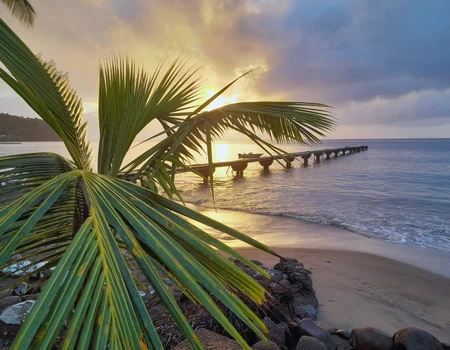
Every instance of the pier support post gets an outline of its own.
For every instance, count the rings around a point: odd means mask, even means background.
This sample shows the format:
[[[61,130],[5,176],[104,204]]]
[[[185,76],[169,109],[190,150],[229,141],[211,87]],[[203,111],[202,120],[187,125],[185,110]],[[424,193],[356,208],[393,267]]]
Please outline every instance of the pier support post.
[[[206,183],[208,182],[208,179],[211,174],[210,175],[209,167],[207,166],[203,167],[200,167],[195,169],[203,178],[203,182]],[[213,169],[212,173],[216,172],[215,171],[215,167],[213,167]]]
[[[308,164],[308,159],[311,157],[312,153],[306,153],[308,154],[301,155],[301,157],[304,161],[304,166],[307,166]]]
[[[325,153],[322,151],[317,151],[312,153],[314,154],[316,163],[320,163],[320,160],[321,156]]]
[[[284,157],[286,158],[286,167],[287,169],[291,169],[292,167],[292,163],[295,159],[295,157],[293,156],[288,156]]]
[[[273,164],[273,159],[271,158],[272,159],[267,159],[259,161],[259,163],[262,167],[263,165],[264,170],[264,174],[268,174],[269,172],[269,166]]]
[[[333,151],[326,151],[324,152],[326,156],[327,161],[328,160],[331,158],[331,153],[332,155]]]
[[[243,177],[243,172],[247,167],[248,163],[246,162],[240,162],[232,164],[231,163],[232,170],[236,172],[236,177]]]

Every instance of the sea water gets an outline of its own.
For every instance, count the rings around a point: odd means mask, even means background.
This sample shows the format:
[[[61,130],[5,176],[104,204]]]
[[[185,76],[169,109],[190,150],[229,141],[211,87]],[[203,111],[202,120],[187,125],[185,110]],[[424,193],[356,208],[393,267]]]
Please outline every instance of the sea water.
[[[433,248],[450,253],[450,139],[397,139],[393,140],[327,140],[313,148],[325,148],[368,145],[368,151],[338,157],[316,163],[311,158],[306,168],[302,161],[294,162],[292,170],[274,162],[268,174],[264,174],[263,169],[258,163],[250,163],[242,178],[236,178],[230,168],[218,168],[214,174],[214,203],[211,194],[211,186],[204,183],[198,175],[185,173],[178,176],[176,182],[185,201],[206,208],[214,208],[283,217],[335,226],[375,239],[389,242]],[[245,152],[263,152],[255,144],[240,141],[228,142],[221,141],[214,144],[214,161],[237,160],[237,154]],[[34,152],[53,152],[68,156],[61,142],[45,142],[41,143],[23,143],[19,145],[0,145],[0,155]],[[296,152],[312,148],[296,144],[285,144],[279,146],[289,152]],[[196,162],[206,162],[205,155],[198,155]],[[135,155],[139,148],[132,151]]]

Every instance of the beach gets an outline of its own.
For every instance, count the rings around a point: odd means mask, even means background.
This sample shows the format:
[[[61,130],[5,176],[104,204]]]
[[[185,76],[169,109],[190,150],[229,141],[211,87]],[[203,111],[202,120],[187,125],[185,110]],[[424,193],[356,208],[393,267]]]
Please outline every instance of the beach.
[[[319,302],[318,320],[336,328],[376,327],[392,335],[398,330],[407,327],[416,327],[426,330],[444,342],[450,342],[450,254],[433,249],[395,244],[374,240],[336,227],[304,222],[293,219],[221,210],[200,210],[205,214],[244,232],[268,245],[282,256],[299,259],[312,272],[311,276]],[[242,243],[229,239],[228,243],[248,258],[258,260],[270,267],[278,262],[278,258],[252,248],[245,247]]]

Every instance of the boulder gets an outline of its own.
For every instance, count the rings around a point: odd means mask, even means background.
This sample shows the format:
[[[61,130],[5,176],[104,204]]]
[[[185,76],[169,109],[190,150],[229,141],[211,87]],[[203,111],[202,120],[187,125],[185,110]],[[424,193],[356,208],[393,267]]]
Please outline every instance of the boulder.
[[[40,294],[38,293],[34,293],[36,294],[22,295],[21,297],[22,301],[31,300],[37,300],[37,298],[38,298]]]
[[[370,327],[366,328],[356,328],[352,330],[351,335],[351,344],[355,349],[360,350],[375,350],[373,349],[382,350],[393,350],[393,339],[389,335],[382,331],[378,329]]]
[[[311,278],[305,269],[299,269],[294,272],[293,272],[289,275],[289,279],[292,283],[299,284],[305,289],[309,291],[313,291],[312,280]]]
[[[303,308],[305,310],[309,317],[308,318],[315,320],[317,316],[317,312],[313,305],[307,304],[309,305],[304,305]]]
[[[0,311],[1,311],[13,305],[21,302],[22,301],[20,297],[18,296],[8,296],[1,299],[0,300]]]
[[[328,325],[324,323],[319,323],[321,322],[315,324],[317,325],[317,326],[328,331],[330,335],[332,335],[336,333],[336,330]]]
[[[289,327],[284,323],[278,323],[278,324],[274,322],[268,317],[264,317],[263,321],[267,328],[269,332],[269,340],[273,341],[273,342],[282,347],[283,347],[286,339],[286,331],[289,331]]]
[[[297,329],[301,336],[310,336],[315,338],[325,344],[328,350],[335,350],[336,344],[327,330],[325,330],[319,327],[310,319],[306,318],[301,320],[298,324]]]
[[[335,341],[336,345],[336,350],[350,350],[355,349],[350,345],[350,341],[342,338],[337,335],[332,335],[332,339]]]
[[[0,315],[0,320],[8,324],[21,324],[25,319],[28,314],[31,310],[34,305],[35,301],[33,300],[27,300],[29,301],[24,301],[6,308]]]
[[[440,341],[435,337],[429,333],[423,330],[415,328],[406,328],[396,332],[394,336],[394,350],[417,350],[421,349],[434,350],[443,350],[444,348]]]
[[[272,342],[269,341],[268,343],[263,341],[260,341],[258,342],[252,346],[252,350],[280,350],[280,347],[276,344]]]
[[[231,339],[208,330],[204,328],[200,328],[195,332],[197,335],[201,343],[205,349],[241,350],[242,348],[237,342]],[[184,340],[171,349],[176,350],[190,350],[192,349],[188,341]]]
[[[313,337],[307,336],[302,336],[299,341],[297,345],[296,350],[326,350],[328,349],[326,345],[317,339]]]
[[[21,282],[14,290],[15,294],[19,296],[24,295],[28,287],[27,283],[23,282]]]
[[[450,344],[448,343],[442,343],[442,345],[444,349],[445,350],[450,350]]]

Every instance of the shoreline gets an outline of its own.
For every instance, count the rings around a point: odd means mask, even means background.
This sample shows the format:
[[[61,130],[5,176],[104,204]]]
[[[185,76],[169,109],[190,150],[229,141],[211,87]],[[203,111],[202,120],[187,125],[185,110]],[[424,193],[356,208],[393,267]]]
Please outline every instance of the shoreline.
[[[314,288],[319,301],[318,320],[335,328],[351,329],[361,327],[374,327],[382,330],[391,335],[402,328],[413,327],[422,329],[434,335],[442,342],[450,342],[450,292],[450,279],[411,265],[377,255],[353,251],[325,249],[279,248],[276,253],[289,258],[295,258],[304,264],[305,268],[310,269]],[[263,253],[253,248],[237,248],[237,250],[248,258],[261,261],[265,265],[271,267],[280,260],[276,257]]]
[[[450,253],[434,249],[403,245],[379,241],[336,227],[306,222],[284,217],[276,217],[223,210],[217,211],[196,207],[197,210],[266,244],[279,254],[289,258],[296,258],[312,271],[313,284],[319,301],[318,320],[337,328],[376,327],[392,335],[401,328],[416,327],[425,330],[434,335],[442,342],[450,342],[450,270]],[[279,259],[235,240],[227,239],[208,230],[250,259],[260,260],[264,265],[272,267]]]

